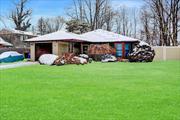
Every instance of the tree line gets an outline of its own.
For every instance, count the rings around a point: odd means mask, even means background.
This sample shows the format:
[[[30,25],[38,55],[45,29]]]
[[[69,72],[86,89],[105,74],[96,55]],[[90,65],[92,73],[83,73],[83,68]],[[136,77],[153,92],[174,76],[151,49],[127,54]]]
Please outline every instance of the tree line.
[[[143,27],[142,33],[144,34],[146,42],[153,45],[163,45],[168,46],[172,45],[174,46],[178,45],[177,36],[178,38],[178,33],[180,30],[180,23],[179,25],[180,17],[180,0],[146,0],[146,4],[143,8],[141,12],[142,16],[141,15]]]
[[[36,25],[31,25],[30,18],[32,11],[31,9],[25,9],[26,3],[30,0],[19,0],[19,3],[15,4],[15,9],[11,13],[9,17],[15,25],[15,29],[25,31],[32,28],[32,31],[38,31],[42,35],[53,32],[57,31],[65,27],[69,32],[73,32],[79,34],[83,33],[97,29],[103,29],[111,31],[143,40],[152,45],[167,46],[174,46],[178,45],[178,32],[180,32],[180,0],[144,0],[145,2],[144,6],[140,9],[134,8],[130,8],[123,6],[116,9],[112,7],[110,0],[73,0],[73,5],[69,8],[66,9],[67,21],[64,17],[60,16],[50,18],[46,18],[40,17]]]

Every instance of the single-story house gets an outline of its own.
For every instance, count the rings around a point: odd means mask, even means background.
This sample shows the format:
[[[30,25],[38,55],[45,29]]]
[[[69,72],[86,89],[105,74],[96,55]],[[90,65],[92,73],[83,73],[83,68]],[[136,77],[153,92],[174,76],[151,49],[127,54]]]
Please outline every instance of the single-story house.
[[[3,39],[0,37],[0,48],[8,47],[12,47],[13,45],[11,43],[7,42]]]
[[[62,55],[64,53],[68,52],[72,52],[77,54],[82,52],[83,45],[85,45],[86,44],[81,44],[87,42],[84,38],[79,35],[76,34],[63,31],[58,31],[56,32],[44,35],[30,39],[26,40],[26,42],[30,42],[30,49],[31,53],[30,54],[33,61],[38,59],[41,55],[46,53],[58,55]]]
[[[89,45],[94,44],[106,44],[104,43],[111,45],[111,46],[116,48],[116,56],[118,57],[125,58],[127,53],[131,50],[133,43],[137,42],[139,40],[137,39],[136,39],[124,36],[111,32],[99,29],[94,31],[89,32],[79,35],[76,34],[63,31],[59,31],[41,36],[25,40],[26,42],[30,42],[31,55],[31,59],[34,61],[39,59],[40,55],[47,53],[58,55],[62,55],[64,53],[68,52],[72,52],[76,54],[85,53],[87,54]]]

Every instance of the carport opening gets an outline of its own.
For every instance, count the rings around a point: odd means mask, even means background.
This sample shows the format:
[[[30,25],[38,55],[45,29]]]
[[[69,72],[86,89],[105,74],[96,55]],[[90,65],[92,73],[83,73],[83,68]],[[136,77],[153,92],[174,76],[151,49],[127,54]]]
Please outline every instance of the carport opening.
[[[52,43],[36,43],[35,48],[36,53],[35,54],[35,60],[37,61],[41,55],[46,54],[52,54]]]

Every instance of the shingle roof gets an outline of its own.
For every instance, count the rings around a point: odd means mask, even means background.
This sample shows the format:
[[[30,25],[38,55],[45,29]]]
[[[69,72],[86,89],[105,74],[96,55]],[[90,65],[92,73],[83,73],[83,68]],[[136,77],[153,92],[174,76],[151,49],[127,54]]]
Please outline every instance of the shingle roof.
[[[12,44],[7,42],[0,37],[0,44],[4,45],[5,46],[14,46]]]
[[[31,32],[24,31],[12,29],[5,29],[7,28],[0,30],[2,31],[6,31],[10,32],[14,34],[26,35],[33,36],[38,36],[36,35]]]
[[[25,40],[26,41],[49,41],[70,40],[76,40],[90,42],[135,42],[139,40],[137,39],[136,39],[129,37],[125,36],[112,32],[106,31],[101,29],[97,29],[99,30],[96,30],[79,35],[76,34],[63,31],[59,31],[52,33],[48,34],[33,38]]]
[[[107,30],[98,29],[96,30],[82,34],[81,36],[86,38],[88,40],[86,41],[95,42],[135,42],[139,40],[137,39],[135,39],[130,37],[124,36],[113,32],[105,31]]]
[[[50,41],[65,40],[73,40],[86,41],[85,38],[81,37],[81,36],[76,34],[63,31],[58,31],[56,32],[55,32],[48,34],[37,37],[35,37],[30,39],[24,40],[27,41]]]

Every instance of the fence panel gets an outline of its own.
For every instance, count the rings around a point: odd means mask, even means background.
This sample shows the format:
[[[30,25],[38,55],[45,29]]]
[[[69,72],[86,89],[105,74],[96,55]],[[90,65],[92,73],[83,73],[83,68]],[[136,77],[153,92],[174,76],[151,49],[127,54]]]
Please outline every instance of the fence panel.
[[[174,46],[176,47],[172,46],[174,47],[164,46],[154,46],[153,49],[154,49],[156,54],[154,59],[155,61],[162,60],[180,60],[180,46]]]

